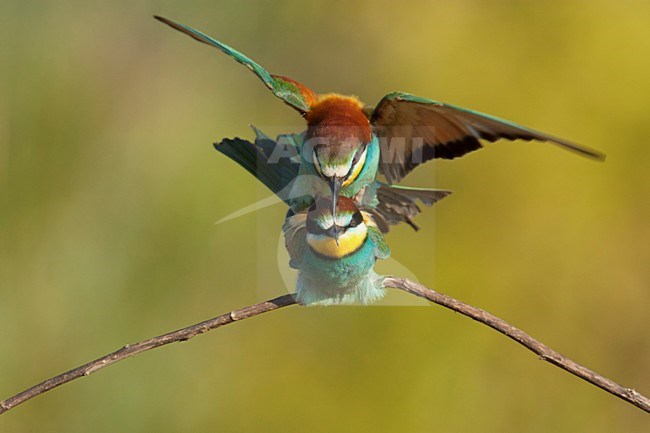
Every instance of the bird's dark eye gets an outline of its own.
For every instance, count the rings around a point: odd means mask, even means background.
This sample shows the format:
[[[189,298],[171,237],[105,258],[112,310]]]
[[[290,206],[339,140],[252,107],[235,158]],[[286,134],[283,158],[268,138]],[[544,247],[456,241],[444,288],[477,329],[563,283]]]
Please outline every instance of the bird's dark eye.
[[[366,149],[367,146],[365,145],[361,145],[363,146],[360,146],[354,156],[352,165],[356,164],[359,160]]]
[[[353,216],[349,224],[349,227],[355,227],[362,223],[363,221],[363,217],[362,215],[358,210]]]

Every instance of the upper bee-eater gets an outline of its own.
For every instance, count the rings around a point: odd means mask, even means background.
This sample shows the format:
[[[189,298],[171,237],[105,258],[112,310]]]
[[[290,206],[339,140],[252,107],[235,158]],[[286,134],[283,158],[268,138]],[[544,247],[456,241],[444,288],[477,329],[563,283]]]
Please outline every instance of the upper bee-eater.
[[[382,282],[383,278],[374,272],[373,268],[377,259],[389,258],[390,250],[370,214],[360,211],[352,199],[342,196],[336,201],[336,217],[332,211],[333,198],[329,196],[317,199],[307,211],[288,216],[284,224],[285,244],[291,258],[290,266],[299,271],[297,283],[296,300],[303,305],[325,305],[359,303],[366,304],[379,300],[385,292]]]
[[[481,148],[480,140],[492,142],[502,138],[510,140],[518,139],[548,141],[586,156],[602,160],[605,156],[599,152],[553,136],[489,115],[401,92],[388,93],[374,108],[366,106],[355,96],[346,96],[333,93],[318,94],[293,79],[279,75],[271,74],[251,59],[230,47],[190,27],[156,16],[157,19],[203,43],[216,47],[253,71],[275,95],[300,113],[307,123],[305,143],[302,147],[300,171],[301,177],[294,185],[294,196],[308,196],[316,188],[313,183],[315,176],[327,182],[333,198],[332,205],[335,214],[337,196],[354,197],[375,179],[378,170],[390,184],[398,182],[418,165],[434,158],[452,159]]]

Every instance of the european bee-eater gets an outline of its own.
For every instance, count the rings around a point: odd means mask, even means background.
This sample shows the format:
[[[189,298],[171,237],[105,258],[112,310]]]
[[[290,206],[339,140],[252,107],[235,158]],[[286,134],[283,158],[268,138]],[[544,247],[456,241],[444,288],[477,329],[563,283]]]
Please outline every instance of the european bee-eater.
[[[317,199],[308,210],[288,217],[283,226],[285,237],[285,244],[290,256],[290,266],[298,270],[296,300],[303,305],[325,305],[358,303],[367,304],[378,300],[384,295],[383,278],[374,272],[373,268],[377,259],[389,258],[390,250],[370,214],[360,211],[351,199],[341,196],[336,203],[336,217],[332,211],[332,196]]]
[[[329,190],[324,191],[320,190],[309,191],[310,197],[296,196],[294,186],[299,176],[301,148],[304,142],[304,134],[282,134],[275,141],[254,127],[256,138],[254,143],[239,138],[225,139],[214,145],[217,150],[230,158],[258,179],[290,207],[290,214],[302,212],[307,209],[306,203],[311,204],[317,197],[329,195]],[[416,230],[419,229],[412,219],[421,211],[418,200],[429,207],[452,192],[444,190],[419,188],[391,185],[375,180],[364,188],[355,198],[356,205],[362,210],[372,215],[374,221],[383,233],[388,232],[391,225],[405,222]],[[282,149],[282,154],[278,155],[277,149]],[[317,179],[321,179],[313,175]]]
[[[378,170],[391,184],[399,181],[418,165],[434,158],[452,159],[481,148],[480,140],[492,142],[502,138],[510,140],[517,139],[547,141],[596,159],[604,159],[604,155],[599,152],[553,136],[489,115],[401,92],[389,93],[374,108],[365,106],[357,97],[331,93],[317,94],[305,86],[290,78],[269,73],[257,63],[234,49],[192,28],[161,17],[155,18],[203,43],[216,47],[253,71],[275,95],[300,113],[307,121],[307,130],[301,156],[300,174],[318,176],[328,183],[333,199],[332,204],[335,213],[337,196],[355,197],[365,186],[374,181]],[[296,196],[307,195],[314,190],[313,176],[302,176],[294,186]]]

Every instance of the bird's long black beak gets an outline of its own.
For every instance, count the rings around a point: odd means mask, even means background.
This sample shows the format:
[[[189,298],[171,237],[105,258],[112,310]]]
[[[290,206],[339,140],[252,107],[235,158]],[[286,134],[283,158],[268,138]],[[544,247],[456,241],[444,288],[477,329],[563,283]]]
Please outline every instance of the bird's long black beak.
[[[335,239],[336,244],[339,245],[339,238],[342,232],[342,230],[338,225],[334,224],[335,225],[331,226],[327,232],[327,235]]]
[[[331,209],[333,221],[336,222],[336,213],[338,196],[341,184],[341,179],[335,176],[333,176],[330,181],[330,187],[332,194],[332,209]],[[337,246],[339,243],[339,238],[341,231],[339,227],[335,223],[330,230],[330,235],[335,239]]]
[[[330,187],[332,194],[332,215],[335,222],[336,220],[336,211],[338,196],[341,184],[341,179],[335,176],[333,176],[330,181]]]

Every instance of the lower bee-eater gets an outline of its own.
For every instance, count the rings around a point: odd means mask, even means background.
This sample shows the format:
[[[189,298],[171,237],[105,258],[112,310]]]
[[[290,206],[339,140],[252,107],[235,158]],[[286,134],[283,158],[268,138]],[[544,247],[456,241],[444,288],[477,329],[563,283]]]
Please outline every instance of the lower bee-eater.
[[[373,270],[376,260],[389,258],[390,250],[370,214],[360,211],[352,200],[346,197],[339,197],[336,203],[336,217],[332,212],[332,196],[319,199],[306,211],[289,216],[284,223],[285,244],[290,256],[290,266],[298,270],[296,301],[303,305],[367,304],[377,301],[384,295],[383,278]]]

